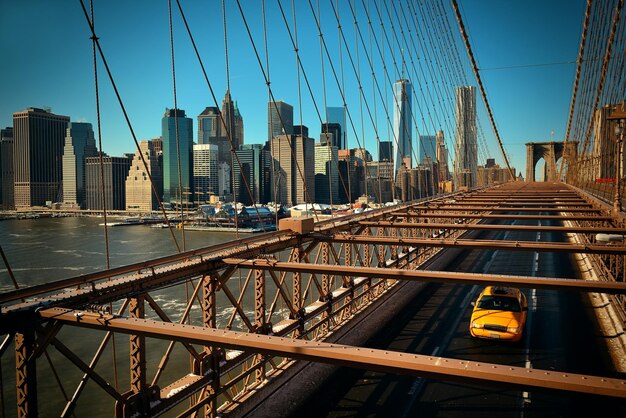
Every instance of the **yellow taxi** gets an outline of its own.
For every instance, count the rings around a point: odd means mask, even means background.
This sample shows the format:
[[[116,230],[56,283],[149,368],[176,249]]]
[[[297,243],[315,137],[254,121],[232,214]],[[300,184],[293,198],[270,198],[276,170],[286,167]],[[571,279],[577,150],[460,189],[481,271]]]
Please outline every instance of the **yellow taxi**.
[[[527,316],[528,306],[526,297],[523,292],[516,288],[493,286],[487,286],[481,293],[475,303],[471,303],[474,306],[470,322],[470,332],[473,337],[491,339],[506,340],[514,342],[519,341],[522,337]]]

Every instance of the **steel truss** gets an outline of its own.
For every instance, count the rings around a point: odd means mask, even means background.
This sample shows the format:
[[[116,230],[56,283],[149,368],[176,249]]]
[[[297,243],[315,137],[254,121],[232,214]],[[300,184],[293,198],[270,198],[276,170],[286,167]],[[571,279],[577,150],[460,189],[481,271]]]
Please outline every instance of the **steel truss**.
[[[175,408],[183,415],[200,413],[213,417],[245,400],[252,391],[269,384],[297,359],[348,365],[382,371],[451,380],[487,382],[626,397],[626,382],[606,378],[536,370],[530,372],[518,368],[402,353],[395,353],[323,343],[328,335],[350,324],[351,319],[385,297],[402,280],[441,281],[508,285],[601,292],[613,295],[617,304],[622,303],[626,289],[624,281],[624,245],[601,245],[595,242],[595,232],[625,234],[623,221],[609,216],[605,208],[563,186],[518,184],[452,195],[320,222],[311,233],[276,232],[11,292],[0,295],[0,331],[13,336],[16,358],[17,415],[34,416],[38,410],[36,367],[47,347],[54,346],[62,358],[79,369],[79,379],[58,379],[75,387],[60,416],[72,416],[87,381],[91,381],[109,398],[116,416],[149,415],[156,416]],[[591,282],[569,279],[482,275],[419,270],[419,266],[447,248],[458,248],[580,252],[596,258],[603,280]],[[548,230],[577,234],[584,243],[544,243],[467,240],[467,230]],[[112,347],[110,341],[116,334],[128,334],[128,349],[123,356],[129,371],[120,390],[100,363]],[[60,330],[70,329],[79,336],[85,326],[104,332],[91,358],[81,358]],[[548,219],[577,222],[569,227],[557,226],[530,227],[483,224],[488,219]],[[524,212],[524,206],[501,207],[513,198],[551,215],[493,215],[487,210]],[[154,295],[185,287],[182,310],[174,310]],[[187,371],[175,367],[173,358],[189,358]],[[146,360],[160,355],[158,365]],[[10,352],[3,342],[1,354]]]

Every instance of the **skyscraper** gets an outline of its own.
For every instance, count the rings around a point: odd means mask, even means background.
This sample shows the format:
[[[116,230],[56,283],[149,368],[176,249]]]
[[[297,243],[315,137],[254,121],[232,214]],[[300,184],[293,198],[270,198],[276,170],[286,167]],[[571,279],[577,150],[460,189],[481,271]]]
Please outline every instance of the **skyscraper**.
[[[243,119],[238,107],[236,100],[234,103],[234,136],[237,141],[237,148],[244,144],[244,128]]]
[[[445,145],[445,141],[444,132],[441,130],[439,130],[436,136],[436,141],[437,147],[436,158],[438,163],[439,175],[439,181],[449,181],[448,155],[448,150]]]
[[[341,128],[340,134],[340,138],[337,139],[335,145],[340,149],[347,149],[347,142],[346,119],[346,113],[344,107],[326,107],[327,122],[330,124],[339,124]]]
[[[380,141],[379,146],[378,161],[392,161],[393,155],[393,150],[392,141]]]
[[[437,148],[436,141],[436,137],[432,135],[420,135],[419,138],[418,155],[420,164],[424,163],[428,156],[431,160],[431,161],[436,159]]]
[[[100,156],[85,158],[85,184],[86,208],[93,210],[103,210],[105,202],[107,210],[126,210],[126,182],[132,162],[133,158],[123,157],[114,157],[103,155],[102,162],[102,176],[101,175]],[[102,186],[102,177],[104,178],[104,185]],[[103,202],[103,192],[105,200]]]
[[[220,128],[221,124],[220,115],[220,110],[216,107],[206,107],[198,116],[198,144],[209,144],[211,141],[220,136]]]
[[[14,178],[13,155],[14,142],[13,137],[13,127],[9,127],[0,130],[0,209],[5,210],[10,210],[14,209]]]
[[[395,82],[393,87],[394,99],[394,123],[393,127],[394,137],[394,178],[402,162],[408,162],[408,169],[412,168],[412,85],[410,81],[406,79],[400,79]]]
[[[338,163],[338,150],[336,146],[332,146],[320,143],[315,145],[315,189],[316,203],[329,204],[339,204],[339,186]]]
[[[162,191],[163,180],[161,168],[158,163],[158,159],[151,141],[141,141],[139,145],[140,149],[136,151],[126,180],[126,210],[150,211],[158,209],[158,201],[153,191],[150,181],[150,176],[154,182],[156,190],[159,195]],[[146,164],[143,163],[140,153],[143,154]],[[166,141],[162,144],[165,146]]]
[[[45,205],[47,201],[55,202],[61,200],[62,182],[62,160],[64,141],[67,127],[70,119],[66,116],[57,115],[48,110],[36,108],[29,108],[13,114],[15,195],[15,208],[25,208]]]
[[[202,144],[193,144],[193,169],[195,193],[195,198],[197,202],[202,202],[209,201],[211,195],[219,195],[218,184],[218,146],[206,143]]]
[[[293,107],[290,105],[282,101],[268,102],[268,140],[270,140],[276,136],[285,134],[289,135],[293,134]]]
[[[303,203],[315,203],[315,154],[314,140],[303,135],[277,135],[271,141],[271,150],[275,176],[272,195],[276,197],[277,202],[291,206]]]
[[[186,196],[186,193],[193,191],[192,188],[193,129],[192,119],[185,116],[185,111],[181,109],[167,109],[162,120],[163,160],[163,201],[172,203],[175,202],[184,202],[187,198],[192,202],[192,196]],[[176,138],[176,120],[178,120],[178,146]],[[179,164],[178,160],[180,150],[180,183],[179,180]]]
[[[476,184],[477,166],[478,157],[477,152],[476,111],[476,88],[473,86],[462,86],[456,88],[456,133],[455,150],[454,177],[455,189],[462,187],[474,188]]]
[[[267,182],[265,178],[269,171],[271,164],[271,157],[267,149],[261,144],[243,144],[236,153],[238,158],[238,163],[236,162],[234,166],[234,190],[236,201],[246,205],[267,203],[265,190],[264,189]]]
[[[230,167],[233,163],[232,151],[236,151],[244,142],[244,126],[243,119],[236,102],[233,102],[229,89],[227,90],[223,99],[221,111],[216,107],[206,107],[204,111],[198,116],[198,144],[210,144],[217,147],[217,162],[226,164]],[[218,170],[222,176],[222,181],[220,181],[217,189],[224,191],[231,190],[232,182],[231,175],[224,176],[225,172]]]
[[[67,128],[63,156],[63,204],[74,205],[84,209],[86,204],[85,183],[85,162],[86,158],[96,156],[97,152],[93,129],[91,123],[70,122]]]
[[[328,145],[325,141],[327,141],[328,135],[323,134],[332,134],[331,140],[332,140],[330,145],[342,150],[341,145],[343,142],[343,136],[341,124],[337,123],[322,123],[321,128],[320,144],[324,145]]]
[[[232,100],[229,89],[227,90],[223,99],[221,112],[222,118],[220,118],[220,132],[219,136],[225,137],[227,139],[230,152],[231,138],[232,140],[232,149],[236,150],[244,143],[243,132],[243,120],[237,106]]]

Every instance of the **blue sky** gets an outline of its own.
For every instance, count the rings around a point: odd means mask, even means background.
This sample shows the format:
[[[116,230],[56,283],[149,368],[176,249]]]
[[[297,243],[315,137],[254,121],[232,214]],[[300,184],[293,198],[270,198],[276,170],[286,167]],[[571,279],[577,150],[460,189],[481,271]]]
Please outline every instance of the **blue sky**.
[[[461,10],[501,136],[513,166],[524,173],[525,167],[525,142],[549,141],[554,130],[554,140],[562,140],[565,132],[575,70],[575,63],[498,69],[504,67],[572,62],[577,58],[585,0],[568,0],[511,2],[498,0],[460,0]],[[0,5],[0,123],[2,127],[12,125],[12,113],[28,107],[51,107],[53,112],[70,116],[72,120],[96,123],[93,73],[90,34],[79,1],[1,0]],[[167,1],[109,1],[95,1],[96,30],[138,139],[147,139],[160,135],[160,121],[166,108],[173,107]],[[267,135],[267,90],[235,1],[227,0],[227,25],[231,92],[244,118],[245,143],[263,143]],[[276,1],[266,0],[271,82],[275,97],[294,105],[294,124],[300,123],[300,110],[312,136],[318,137],[320,123],[303,78],[299,100],[295,56]],[[226,88],[226,76],[221,1],[181,1],[220,105]],[[206,107],[214,104],[174,2],[174,29],[178,106],[194,119]],[[135,151],[132,138],[101,64],[99,68],[102,118],[103,150],[112,155]],[[307,1],[296,1],[299,49],[318,106],[323,109],[324,103],[319,38]],[[355,77],[344,48],[344,68],[346,97],[359,139],[376,157],[375,132],[365,107],[361,110]],[[359,68],[371,112],[376,101],[376,126],[382,141],[389,136],[381,101],[375,100],[364,50],[360,47]],[[320,0],[322,28],[334,64],[339,72],[337,24],[329,0]],[[264,60],[261,1],[241,1],[260,54]],[[479,165],[487,156],[503,162],[483,106],[479,97],[479,116],[489,155],[480,155]],[[353,21],[347,0],[340,0],[339,12],[350,50],[355,60],[356,46]],[[365,41],[369,44],[367,21],[362,4],[369,4],[376,30],[380,30],[373,1],[352,0]],[[341,106],[341,96],[330,71],[328,60],[324,57],[327,106]],[[374,51],[373,61],[382,92],[392,93],[381,69],[381,59]],[[442,125],[448,139],[454,137],[445,124],[444,110],[438,108],[435,125]],[[291,1],[281,0],[289,23],[293,25]],[[397,79],[388,49],[385,53],[390,78]],[[358,147],[351,127],[348,131],[349,147]],[[417,127],[421,134],[433,134],[429,125]],[[417,100],[425,101],[414,80]],[[451,20],[453,31],[458,32],[457,20]],[[394,42],[394,55],[399,58],[399,49]],[[415,70],[409,69],[410,78],[417,78]],[[466,50],[461,51],[467,69]],[[384,15],[383,1],[377,1]],[[416,119],[421,120],[415,105]]]

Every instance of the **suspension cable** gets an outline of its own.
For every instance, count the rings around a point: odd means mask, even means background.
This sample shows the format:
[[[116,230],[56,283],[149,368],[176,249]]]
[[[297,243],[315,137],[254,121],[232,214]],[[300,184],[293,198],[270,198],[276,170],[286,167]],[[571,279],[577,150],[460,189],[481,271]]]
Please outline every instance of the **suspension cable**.
[[[173,87],[174,112],[175,134],[175,138],[178,173],[177,171],[178,181],[178,187],[179,201],[181,213],[181,222],[180,222],[182,234],[183,251],[186,251],[185,226],[185,220],[183,208],[183,192],[182,181],[181,158],[180,151],[179,128],[179,110],[177,104],[176,79],[175,68],[175,56],[173,36],[172,14],[171,5],[171,0],[168,0],[169,36],[170,40],[171,62],[171,67]],[[167,128],[169,131],[169,122]],[[168,134],[168,141],[169,139],[169,132]]]
[[[486,94],[477,66],[469,41],[458,6],[457,0],[452,0],[452,2],[460,29],[471,63],[486,108],[499,146],[501,150],[505,163],[513,180],[515,178],[502,143]]]
[[[576,100],[580,75],[584,54],[591,8],[592,0],[587,0],[583,29],[577,62],[577,67],[573,89],[571,102],[565,138],[565,148],[569,140],[571,126]],[[558,178],[560,180],[567,155],[562,161],[558,173]]]
[[[142,161],[151,185],[152,190],[159,204],[161,211],[168,226],[177,249],[177,253],[181,251],[177,240],[174,234],[160,197],[147,164],[140,147],[129,117],[124,105],[122,99],[103,52],[98,38],[95,33],[95,29],[87,11],[83,0],[79,0],[86,20],[92,33],[92,37],[95,42],[98,49],[98,52],[107,72],[110,81],[123,114],[139,155]]]
[[[105,253],[106,268],[110,269],[110,259],[108,233],[107,212],[106,196],[104,184],[104,168],[102,142],[101,129],[100,103],[99,96],[99,89],[97,67],[97,61],[95,39],[95,35],[92,35],[92,50],[94,75],[96,110],[98,138],[99,158],[100,173],[101,196],[102,200],[104,227]],[[91,20],[95,27],[95,23],[93,7],[93,0],[90,0],[90,8]]]
[[[199,63],[201,70],[210,92],[212,98],[215,105],[218,106],[218,102],[216,96],[209,79],[194,38],[179,0],[176,0],[178,8],[182,18],[193,48]],[[248,193],[252,200],[259,223],[264,231],[266,231],[264,223],[259,212],[249,184],[245,176],[243,176],[244,184]],[[229,128],[226,133],[231,147],[233,147],[233,134]],[[241,171],[242,165],[238,155],[235,153],[234,156]],[[221,112],[219,114],[221,124],[225,126],[226,123]]]
[[[611,56],[613,42],[620,17],[622,7],[623,7],[624,0],[618,0],[615,8],[615,12],[611,29],[605,52],[600,78],[596,92],[596,97],[592,109],[596,109],[603,89],[606,74]],[[586,153],[586,149],[588,144],[589,138],[593,124],[593,113],[592,118],[588,126],[582,149],[584,155]]]

